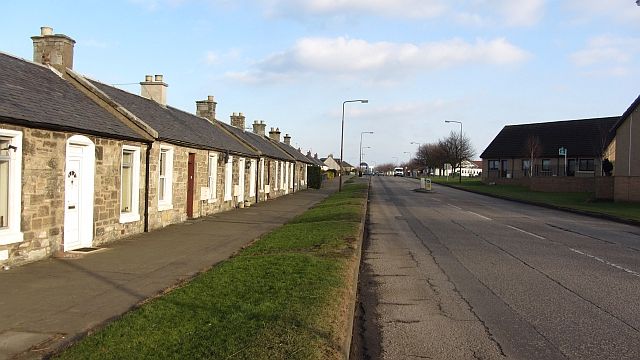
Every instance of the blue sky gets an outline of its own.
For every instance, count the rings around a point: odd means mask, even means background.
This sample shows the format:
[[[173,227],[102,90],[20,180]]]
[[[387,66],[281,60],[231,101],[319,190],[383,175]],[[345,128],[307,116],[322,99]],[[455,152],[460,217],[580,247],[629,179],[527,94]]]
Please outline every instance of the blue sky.
[[[228,123],[231,112],[244,112],[248,124],[259,119],[292,135],[292,144],[323,156],[332,153],[339,156],[342,101],[365,98],[369,104],[347,104],[345,126],[345,159],[356,165],[361,131],[374,131],[373,135],[364,135],[364,161],[374,164],[405,160],[417,149],[411,142],[433,142],[460,128],[457,124],[444,124],[444,120],[460,120],[479,155],[504,125],[620,115],[638,95],[640,42],[640,9],[633,0],[297,0],[196,0],[50,1],[3,1],[0,51],[30,60],[33,54],[30,36],[38,35],[40,26],[47,26],[76,40],[74,70],[106,83],[113,84],[136,94],[145,74],[163,74],[168,87],[168,104],[193,113],[196,101],[214,94],[218,103],[217,118]]]

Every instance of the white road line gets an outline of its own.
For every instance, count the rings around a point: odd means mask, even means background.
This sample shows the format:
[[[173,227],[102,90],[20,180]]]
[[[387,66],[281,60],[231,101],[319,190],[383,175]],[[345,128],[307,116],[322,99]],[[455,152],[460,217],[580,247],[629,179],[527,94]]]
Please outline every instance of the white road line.
[[[451,204],[446,204],[449,206],[454,208],[458,210],[463,210],[459,207]]]
[[[492,219],[477,213],[470,211],[468,211],[468,212],[481,218],[487,220],[491,221]]]
[[[640,273],[634,271],[623,267],[619,265],[610,262],[606,260],[596,256],[586,253],[582,251],[571,248],[569,248],[570,250],[574,252],[585,256],[591,258],[600,262],[618,269],[637,277],[640,277]]]
[[[545,239],[544,237],[534,234],[519,228],[513,226],[507,225],[506,226],[510,228],[518,231],[543,240]]]

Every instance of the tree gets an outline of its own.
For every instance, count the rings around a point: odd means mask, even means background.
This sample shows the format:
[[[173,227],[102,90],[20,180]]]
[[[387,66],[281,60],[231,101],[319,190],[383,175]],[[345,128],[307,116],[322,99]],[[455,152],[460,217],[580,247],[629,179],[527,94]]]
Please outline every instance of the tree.
[[[476,154],[472,146],[470,138],[466,135],[462,135],[456,132],[452,131],[447,138],[441,139],[438,143],[438,147],[440,147],[446,161],[448,163],[455,169],[457,166],[461,170],[462,162],[470,160]]]
[[[533,170],[536,158],[542,154],[542,148],[541,143],[538,137],[531,134],[527,139],[525,145],[525,149],[530,161],[529,177],[533,177]]]
[[[446,162],[446,158],[445,153],[440,146],[436,143],[428,143],[420,146],[416,154],[415,159],[420,165],[424,166],[429,170],[438,169],[443,169]]]
[[[376,171],[389,172],[394,171],[392,170],[396,167],[395,164],[391,163],[384,163],[376,166],[375,169]]]

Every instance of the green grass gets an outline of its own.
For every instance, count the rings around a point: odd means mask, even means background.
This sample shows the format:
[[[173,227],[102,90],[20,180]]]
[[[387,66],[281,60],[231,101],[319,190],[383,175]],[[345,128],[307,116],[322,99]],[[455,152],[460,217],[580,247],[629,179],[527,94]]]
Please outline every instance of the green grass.
[[[339,358],[337,327],[341,320],[339,310],[343,305],[349,263],[356,255],[351,243],[357,235],[367,189],[364,184],[351,184],[343,187],[343,192],[333,195],[292,222],[264,236],[232,258],[216,266],[182,286],[133,310],[96,333],[85,338],[59,355],[60,359],[320,359]]]
[[[488,185],[483,183],[478,179],[463,178],[462,184],[458,182],[458,179],[432,178],[432,181],[436,183],[442,183],[482,193],[485,193],[515,199],[553,205],[567,208],[609,215],[624,219],[640,221],[640,204],[636,203],[625,203],[609,201],[595,201],[593,193],[560,192],[556,193],[531,191],[526,186],[508,185]]]

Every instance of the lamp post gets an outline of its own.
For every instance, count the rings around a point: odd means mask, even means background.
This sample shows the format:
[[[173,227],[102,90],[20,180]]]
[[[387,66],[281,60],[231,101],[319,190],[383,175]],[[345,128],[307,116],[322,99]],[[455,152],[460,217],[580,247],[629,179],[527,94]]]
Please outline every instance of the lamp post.
[[[460,142],[457,150],[459,149],[461,150],[463,138],[463,126],[462,122],[459,121],[445,120],[445,123],[456,123],[460,124]],[[459,168],[460,172],[459,176],[459,181],[461,184],[462,178],[462,161],[460,161]]]
[[[360,151],[359,168],[361,174],[362,172],[362,144],[363,134],[372,134],[375,132],[369,131],[363,131],[362,133],[361,131],[360,144]]]
[[[364,103],[368,103],[368,99],[358,99],[356,100],[348,100],[343,102],[342,107],[342,113],[341,130],[340,161],[339,186],[339,190],[338,190],[340,193],[342,186],[342,179],[343,165],[342,165],[344,161],[343,155],[344,133],[344,124],[345,104],[348,103],[357,102]]]

